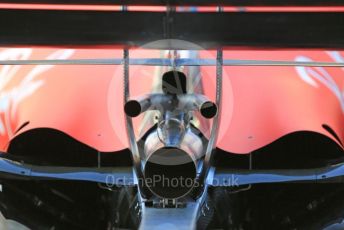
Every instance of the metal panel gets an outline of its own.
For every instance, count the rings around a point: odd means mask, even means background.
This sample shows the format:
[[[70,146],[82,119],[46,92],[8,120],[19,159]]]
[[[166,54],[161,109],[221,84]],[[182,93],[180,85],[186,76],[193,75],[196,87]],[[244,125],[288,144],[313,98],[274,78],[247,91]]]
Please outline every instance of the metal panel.
[[[135,180],[133,176],[133,169],[130,167],[105,167],[101,168],[71,167],[60,167],[38,166],[22,163],[10,160],[0,157],[0,178],[22,179],[23,180],[27,179],[30,180],[36,179],[51,180],[68,180],[83,181],[96,182],[103,183],[109,186],[132,186],[136,184]]]
[[[123,59],[70,59],[68,60],[0,60],[0,65],[123,65]],[[224,59],[222,65],[225,66],[287,66],[330,67],[344,67],[344,63],[332,62],[308,62],[292,61],[250,60],[234,60]],[[216,66],[216,60],[212,59],[192,59],[186,58],[174,59],[172,62],[171,59],[156,58],[152,58],[142,59],[133,58],[128,60],[130,65],[157,66]]]
[[[168,229],[175,230],[189,230],[196,229],[196,225],[197,217],[201,204],[199,201],[188,201],[185,207],[181,208],[161,208],[149,207],[143,206],[142,217],[141,224],[139,230],[150,230],[152,229],[157,230],[164,230]]]
[[[234,187],[238,186],[251,184],[270,183],[288,183],[300,182],[317,183],[329,183],[338,182],[342,183],[344,174],[344,165],[342,162],[341,164],[333,165],[321,168],[303,169],[298,169],[262,170],[234,170],[222,168],[212,168],[210,173],[211,177],[207,179],[207,184],[213,186],[223,186]]]

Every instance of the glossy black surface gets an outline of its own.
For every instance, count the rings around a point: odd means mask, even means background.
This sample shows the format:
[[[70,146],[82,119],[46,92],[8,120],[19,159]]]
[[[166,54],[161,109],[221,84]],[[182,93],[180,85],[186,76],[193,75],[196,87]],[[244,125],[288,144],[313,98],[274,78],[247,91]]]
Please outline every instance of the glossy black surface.
[[[244,13],[240,12],[212,13],[203,13],[181,12],[167,14],[163,12],[122,12],[82,11],[34,10],[0,10],[0,45],[4,46],[11,45],[42,45],[65,46],[84,46],[107,45],[122,47],[133,47],[143,45],[147,43],[163,39],[175,39],[186,40],[209,49],[218,47],[237,48],[334,48],[339,49],[344,47],[344,13],[340,12],[315,12],[309,13],[299,12],[295,13],[277,12]],[[154,43],[150,48],[170,49],[171,43]],[[175,43],[173,48],[184,48],[189,49],[193,47],[181,47],[180,43]]]

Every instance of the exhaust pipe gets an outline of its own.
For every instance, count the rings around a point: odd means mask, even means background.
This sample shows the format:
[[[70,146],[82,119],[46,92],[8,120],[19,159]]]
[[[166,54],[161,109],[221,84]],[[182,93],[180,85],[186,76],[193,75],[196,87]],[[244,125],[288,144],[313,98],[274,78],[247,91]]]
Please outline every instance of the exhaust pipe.
[[[203,143],[200,137],[193,132],[190,128],[185,131],[184,135],[174,135],[176,134],[170,126],[165,136],[161,136],[161,128],[158,128],[146,138],[144,151],[147,157],[144,163],[144,176],[146,184],[152,193],[161,198],[170,199],[175,199],[183,197],[190,193],[196,184],[197,169],[198,161],[202,156],[203,152]]]
[[[172,148],[166,147],[159,149],[150,156],[145,165],[144,171],[144,175],[146,184],[152,193],[161,198],[170,199],[176,199],[184,196],[188,194],[192,189],[194,187],[196,175],[196,164],[191,157],[187,153],[180,149],[171,147]],[[177,163],[179,158],[185,158],[186,161],[183,163]],[[164,164],[166,160],[171,162],[168,164]]]

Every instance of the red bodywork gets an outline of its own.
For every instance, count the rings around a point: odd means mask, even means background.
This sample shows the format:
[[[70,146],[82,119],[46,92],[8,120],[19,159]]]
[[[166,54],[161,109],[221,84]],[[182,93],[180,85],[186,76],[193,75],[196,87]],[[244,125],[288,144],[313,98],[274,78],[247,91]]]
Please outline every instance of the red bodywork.
[[[123,66],[65,66],[0,66],[0,149],[5,151],[10,141],[18,135],[36,128],[51,128],[59,130],[87,145],[104,152],[111,152],[123,149],[128,147],[123,110]],[[323,134],[340,145],[339,141],[322,126],[326,125],[335,131],[342,143],[344,139],[344,99],[343,95],[344,79],[344,68],[288,67],[224,67],[224,78],[220,126],[217,147],[230,152],[244,154],[260,148],[289,133],[306,130]],[[0,60],[109,58],[122,58],[122,50],[111,50],[53,49],[39,48],[29,49],[21,48],[19,49],[0,49]],[[283,60],[344,62],[344,52],[306,51],[225,51],[224,58],[233,59]],[[132,96],[150,93],[160,76],[159,67],[145,66],[130,66],[130,88]],[[215,67],[201,67],[200,71],[204,93],[214,100],[215,90]],[[131,57],[140,58],[159,57],[159,51],[136,50],[131,52]],[[135,128],[138,138],[143,115],[134,119]],[[200,51],[200,58],[214,58],[214,52]],[[203,126],[199,128],[207,134],[209,130]]]

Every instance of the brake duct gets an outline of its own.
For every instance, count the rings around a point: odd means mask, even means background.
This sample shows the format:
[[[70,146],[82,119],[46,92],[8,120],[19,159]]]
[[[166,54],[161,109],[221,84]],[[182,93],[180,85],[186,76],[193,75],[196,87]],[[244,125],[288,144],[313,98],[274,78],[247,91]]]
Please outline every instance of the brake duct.
[[[161,198],[168,199],[175,199],[185,196],[191,192],[196,183],[196,179],[199,160],[204,156],[205,150],[205,146],[201,137],[190,123],[194,112],[199,111],[206,118],[213,118],[217,113],[217,106],[204,95],[196,94],[187,94],[186,89],[186,78],[184,73],[176,71],[169,71],[164,74],[162,78],[162,89],[163,93],[145,95],[138,98],[127,101],[124,108],[127,115],[131,117],[135,117],[148,110],[158,110],[160,114],[156,128],[152,129],[144,141],[143,153],[145,159],[141,159],[143,167],[143,177],[145,184],[153,194]]]

